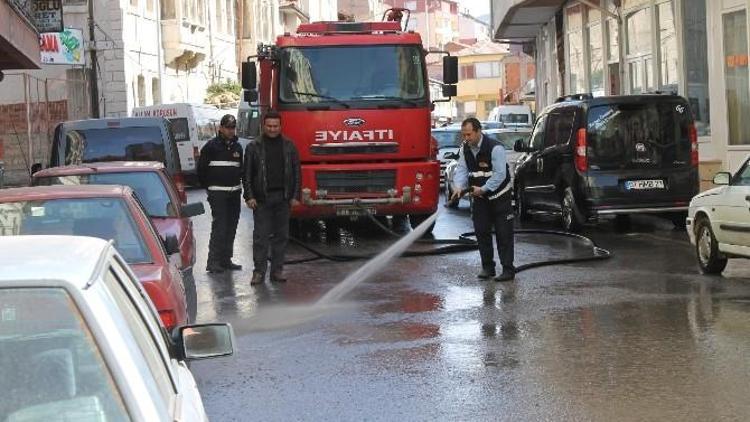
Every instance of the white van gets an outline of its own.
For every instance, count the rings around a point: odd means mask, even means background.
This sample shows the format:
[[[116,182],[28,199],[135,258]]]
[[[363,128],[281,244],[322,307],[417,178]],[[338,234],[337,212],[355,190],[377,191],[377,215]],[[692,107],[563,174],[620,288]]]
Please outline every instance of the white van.
[[[187,176],[196,175],[196,165],[201,148],[212,138],[216,136],[222,116],[226,114],[237,115],[233,110],[222,110],[214,106],[199,104],[178,103],[156,105],[133,108],[132,117],[163,117],[170,121],[177,146],[183,173]]]
[[[490,112],[488,119],[489,121],[502,122],[505,127],[533,127],[533,114],[531,108],[527,105],[499,105]]]

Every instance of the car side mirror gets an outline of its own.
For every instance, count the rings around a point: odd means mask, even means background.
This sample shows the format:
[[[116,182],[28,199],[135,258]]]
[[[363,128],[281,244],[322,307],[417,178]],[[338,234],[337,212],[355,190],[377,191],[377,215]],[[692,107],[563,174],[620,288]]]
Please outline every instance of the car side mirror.
[[[450,85],[457,84],[459,80],[458,73],[459,68],[458,63],[458,56],[444,56],[443,59],[443,84]]]
[[[242,88],[250,91],[256,90],[257,82],[257,72],[256,63],[251,61],[247,61],[242,63],[241,68],[242,75],[241,76]]]
[[[233,331],[231,325],[224,323],[211,323],[209,324],[200,324],[183,326],[178,328],[175,340],[180,357],[187,361],[198,360],[230,356],[233,354]]]
[[[720,172],[714,175],[713,182],[716,185],[729,185],[731,180],[731,173],[725,172]]]
[[[196,202],[198,203],[193,203],[182,206],[181,211],[182,215],[189,218],[204,214],[205,212],[205,208],[202,202]]]
[[[180,253],[179,242],[176,236],[172,235],[165,238],[164,241],[164,245],[166,252],[167,256],[169,256]]]

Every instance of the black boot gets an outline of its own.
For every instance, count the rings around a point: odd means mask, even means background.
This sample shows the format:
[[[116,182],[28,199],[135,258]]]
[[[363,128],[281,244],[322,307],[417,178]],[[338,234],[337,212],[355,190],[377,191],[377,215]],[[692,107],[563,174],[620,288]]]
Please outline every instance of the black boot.
[[[489,279],[495,276],[496,274],[495,269],[490,267],[484,267],[478,275],[477,273],[477,278],[482,279]]]

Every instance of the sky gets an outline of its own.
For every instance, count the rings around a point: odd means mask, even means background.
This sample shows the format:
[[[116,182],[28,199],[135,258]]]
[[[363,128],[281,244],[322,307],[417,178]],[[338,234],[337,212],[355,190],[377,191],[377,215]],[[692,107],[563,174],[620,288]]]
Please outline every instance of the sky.
[[[458,0],[458,2],[462,8],[468,8],[473,16],[479,16],[483,15],[490,14],[490,0]]]

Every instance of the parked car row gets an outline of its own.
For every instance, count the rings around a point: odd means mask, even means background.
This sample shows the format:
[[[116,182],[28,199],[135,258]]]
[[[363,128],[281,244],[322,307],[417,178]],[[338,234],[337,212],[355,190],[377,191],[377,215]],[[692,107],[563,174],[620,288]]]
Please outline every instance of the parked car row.
[[[188,204],[172,126],[162,118],[126,118],[65,122],[56,128],[49,168],[33,172],[32,187],[0,190],[0,273],[0,367],[7,379],[24,385],[5,385],[6,394],[0,400],[0,420],[207,420],[198,392],[185,361],[232,354],[232,328],[225,324],[191,325],[197,314],[197,297],[193,269],[195,261],[195,241],[191,217],[205,213],[202,203]]]

